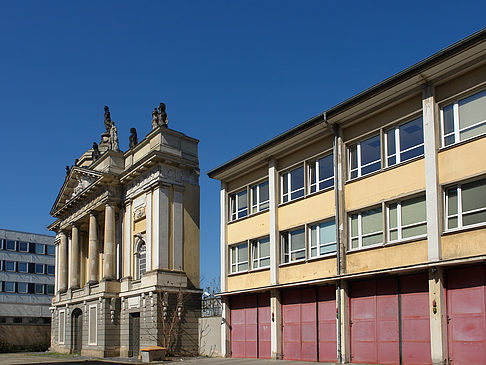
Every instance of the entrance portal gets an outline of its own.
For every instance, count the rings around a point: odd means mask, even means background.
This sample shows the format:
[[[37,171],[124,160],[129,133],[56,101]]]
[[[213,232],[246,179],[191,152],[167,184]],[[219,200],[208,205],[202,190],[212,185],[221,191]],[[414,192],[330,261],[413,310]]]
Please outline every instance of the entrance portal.
[[[131,313],[129,319],[129,349],[133,357],[138,357],[140,349],[140,313]]]
[[[72,315],[72,352],[77,353],[81,352],[82,346],[82,332],[83,334],[82,327],[82,311],[78,308],[77,308],[73,310]]]

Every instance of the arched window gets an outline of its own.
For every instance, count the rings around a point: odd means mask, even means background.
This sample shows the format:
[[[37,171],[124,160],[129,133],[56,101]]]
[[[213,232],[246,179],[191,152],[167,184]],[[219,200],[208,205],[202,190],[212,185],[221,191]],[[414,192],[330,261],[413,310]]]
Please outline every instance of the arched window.
[[[139,236],[136,242],[135,259],[135,280],[140,280],[143,275],[146,271],[146,248],[145,241],[140,237]]]

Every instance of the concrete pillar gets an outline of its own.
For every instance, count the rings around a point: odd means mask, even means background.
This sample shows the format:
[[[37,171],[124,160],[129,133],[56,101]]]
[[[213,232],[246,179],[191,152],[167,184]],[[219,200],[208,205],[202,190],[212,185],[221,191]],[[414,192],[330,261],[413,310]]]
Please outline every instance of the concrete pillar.
[[[176,270],[183,270],[183,252],[184,248],[183,233],[183,226],[184,222],[183,215],[183,189],[178,187],[174,187],[173,196],[173,213],[172,215],[173,219],[172,223],[173,245],[173,268]]]
[[[228,265],[227,263],[229,259],[226,235],[226,229],[228,213],[227,200],[227,186],[225,182],[221,182],[220,199],[220,254],[221,252],[220,260],[220,264],[221,276],[220,274],[221,281],[220,286],[223,293],[226,291],[226,286],[228,269]],[[224,343],[224,337],[222,333],[222,340]],[[226,353],[222,352],[223,356]]]
[[[66,233],[62,232],[58,234],[61,236],[61,241],[59,245],[59,270],[58,268],[59,274],[59,286],[58,290],[61,292],[65,292],[67,289],[68,266],[67,257],[67,249],[68,251],[67,242],[67,238]]]
[[[444,364],[447,359],[447,313],[445,303],[445,290],[443,270],[442,268],[433,268],[429,270],[429,290],[430,330],[431,358],[434,365]]]
[[[146,235],[145,239],[146,247],[146,270],[147,272],[152,270],[152,249],[153,245],[152,228],[153,224],[152,203],[152,191],[148,191],[146,194]]]
[[[123,277],[131,277],[131,261],[132,253],[131,249],[132,245],[132,213],[131,209],[132,205],[130,200],[125,205],[124,229],[124,240],[123,244],[124,250],[124,272]]]
[[[92,211],[89,216],[89,236],[88,259],[88,284],[94,284],[98,282],[99,264],[98,238],[98,230],[97,217]]]
[[[224,357],[231,357],[231,329],[230,314],[229,297],[222,297],[222,309],[221,332],[221,352]]]
[[[115,279],[115,210],[114,206],[109,203],[105,204],[105,218],[104,241],[104,254],[103,261],[104,275],[103,280],[111,280]]]
[[[282,358],[282,320],[281,301],[281,297],[279,289],[272,289],[271,292],[270,302],[271,318],[271,358],[274,360],[278,360]]]
[[[279,192],[278,186],[279,182],[279,178],[277,168],[277,161],[273,159],[269,161],[268,171],[269,179],[269,214],[270,220],[269,224],[270,228],[270,232],[269,236],[270,242],[270,285],[277,285],[279,282],[278,274],[280,257],[280,244],[278,228],[278,214]]]
[[[169,207],[169,187],[161,185],[154,190],[153,195],[153,215],[152,219],[153,239],[153,250],[152,254],[153,258],[153,269],[169,269],[169,214],[170,216]]]
[[[71,264],[70,289],[78,289],[80,286],[80,251],[79,232],[78,227],[75,225],[72,226],[71,241]]]
[[[59,234],[56,238],[55,243],[55,291],[53,292],[57,293],[59,290],[59,277],[60,279],[59,270],[59,263],[60,243],[60,239]]]
[[[351,353],[350,344],[351,340],[350,335],[350,323],[349,296],[349,287],[347,281],[341,280],[340,289],[336,288],[339,292],[337,303],[338,306],[340,306],[341,317],[338,321],[337,325],[341,327],[341,359],[340,363],[347,363],[351,361]]]

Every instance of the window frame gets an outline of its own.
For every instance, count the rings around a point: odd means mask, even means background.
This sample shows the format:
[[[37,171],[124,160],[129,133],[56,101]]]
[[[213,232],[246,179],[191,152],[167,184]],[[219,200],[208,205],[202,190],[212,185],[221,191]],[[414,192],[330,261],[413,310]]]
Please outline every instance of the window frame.
[[[4,266],[4,271],[7,272],[16,272],[17,266],[17,265],[16,261],[6,260],[5,259]],[[13,264],[13,268],[12,269],[8,269],[8,263]]]
[[[409,118],[406,122],[402,122],[394,125],[383,130],[383,155],[384,163],[382,163],[382,166],[387,167],[395,166],[404,163],[413,159],[418,158],[424,156],[425,152],[424,147],[424,135],[423,116],[417,116],[419,117]],[[400,128],[406,124],[416,121],[420,119],[422,122],[422,143],[409,148],[402,151],[400,148]],[[420,147],[424,148],[422,154],[406,159],[402,161],[400,155],[401,154],[415,149]],[[388,132],[394,131],[395,154],[391,155],[388,155]],[[391,156],[395,156],[395,163],[391,164],[388,161]]]
[[[45,274],[45,264],[39,263],[35,263],[34,270],[34,274],[41,275],[41,274]],[[42,267],[42,272],[38,272],[37,268],[39,267]]]
[[[306,197],[306,173],[305,162],[303,161],[289,168],[279,172],[280,188],[280,204],[286,204],[292,201],[298,200]],[[292,190],[291,186],[292,182],[291,175],[292,172],[297,170],[302,169],[303,182],[302,186],[295,190]],[[302,191],[302,196],[297,197],[292,199],[292,194],[296,193]],[[287,181],[287,185],[288,191],[284,193],[284,182],[285,178]],[[284,199],[286,196],[287,200],[285,202]]]
[[[270,238],[269,236],[265,236],[260,238],[250,240],[250,244],[251,270],[256,270],[265,269],[270,267]],[[261,256],[261,241],[267,239],[268,239],[269,248],[269,252],[268,256]],[[261,266],[261,261],[268,259],[269,261],[268,265],[264,266]],[[255,247],[256,249],[257,255],[258,255],[256,259],[254,257]],[[255,261],[258,262],[258,266],[255,267]]]
[[[16,285],[16,290],[17,288],[16,292],[20,294],[28,294],[28,283],[22,282],[17,282]],[[21,284],[25,285],[25,291],[20,291],[19,286],[19,284]]]
[[[17,251],[17,241],[15,240],[5,239],[4,248],[5,250],[10,251]],[[13,244],[14,249],[8,248],[8,244],[12,242]]]
[[[65,344],[65,329],[66,325],[65,316],[65,309],[63,309],[58,311],[58,340],[59,344]]]
[[[229,222],[231,222],[248,217],[250,209],[249,208],[249,190],[247,185],[245,188],[229,193],[229,199],[228,197],[229,203],[228,205],[229,209]],[[239,194],[243,193],[246,192],[246,203],[245,208],[240,209],[238,208],[239,202]],[[240,217],[239,218],[239,213],[245,211],[246,209],[246,214]],[[233,213],[233,206],[236,209]]]
[[[27,266],[29,266],[27,262],[17,262],[17,272],[22,273],[28,273],[29,271],[29,267]],[[26,271],[21,271],[20,268],[20,264],[25,264],[26,269],[24,270]]]
[[[50,256],[55,256],[55,245],[46,245],[46,254]],[[49,253],[49,251],[50,247],[53,251],[53,253]]]
[[[267,178],[266,180],[255,183],[250,185],[249,192],[249,201],[250,211],[249,215],[254,214],[268,210],[269,210],[270,206],[270,190],[269,181]],[[260,201],[260,195],[261,185],[264,185],[266,183],[268,187],[268,200],[262,201]],[[257,200],[256,205],[253,204],[253,198],[255,194],[254,189],[256,190]],[[267,208],[261,208],[261,205],[264,205],[267,204]]]
[[[323,244],[320,243],[320,226],[321,224],[333,221],[334,223],[334,231],[336,231],[336,221],[335,217],[331,217],[321,221],[309,224],[308,225],[308,235],[307,239],[308,245],[308,256],[309,260],[312,259],[316,259],[320,258],[333,256],[337,255],[337,238],[335,241]],[[314,248],[312,245],[312,228],[317,227],[316,237],[317,239],[316,246],[315,246],[318,255],[314,256],[312,254],[312,249]],[[332,246],[330,245],[336,245],[336,250],[333,252],[329,252],[324,254],[320,254],[320,247]]]
[[[229,261],[230,265],[229,270],[229,274],[236,274],[240,273],[247,272],[250,270],[250,253],[248,241],[244,241],[236,244],[231,245],[229,248],[230,259]],[[239,252],[238,247],[246,245],[247,256],[247,260],[245,261],[239,261]],[[243,265],[245,264],[247,265],[247,269],[239,270],[238,271],[239,265]],[[235,250],[235,262],[233,262],[233,250]],[[235,271],[233,271],[233,266],[235,266]]]
[[[383,155],[382,136],[383,132],[381,128],[377,133],[375,132],[370,134],[356,142],[351,143],[347,148],[348,180],[352,180],[360,178],[377,172],[383,170]],[[361,147],[362,143],[376,137],[378,137],[380,141],[380,158],[364,165],[361,164],[362,156]],[[380,167],[373,171],[363,174],[361,169],[374,164],[378,162],[380,163]],[[357,165],[355,169],[354,169],[351,168],[352,164],[351,162],[352,150],[356,146],[356,153]],[[352,172],[355,170],[357,171],[357,177],[352,177]]]
[[[41,283],[34,283],[34,294],[37,295],[41,295],[45,294],[45,285]],[[42,288],[42,292],[37,292],[37,288]]]
[[[357,211],[348,213],[348,252],[357,251],[374,247],[378,247],[382,246],[385,242],[385,235],[386,231],[384,226],[383,217],[383,204],[373,206]],[[379,208],[381,210],[380,215],[381,217],[382,227],[381,231],[376,231],[364,234],[364,236],[362,232],[363,229],[362,224],[362,217],[363,213]],[[378,234],[378,233],[382,233],[382,241],[374,244],[363,246],[362,244],[363,238],[364,238]],[[352,216],[356,214],[358,215],[358,235],[355,237],[352,236]],[[352,246],[352,241],[354,238],[358,238],[358,247],[354,248]]]
[[[3,288],[5,293],[15,293],[16,289],[15,291],[16,287],[15,282],[11,281],[3,281]],[[11,290],[7,290],[7,284],[12,284],[13,289]]]
[[[28,253],[29,251],[29,242],[25,241],[19,241],[18,244],[18,252],[23,252]],[[21,249],[21,245],[24,244],[26,245],[26,249],[24,250]]]
[[[97,310],[98,308],[96,304],[91,304],[89,307],[89,312],[88,317],[89,315],[88,322],[88,345],[97,345]],[[92,309],[94,309],[94,316],[95,320],[94,321],[95,325],[94,326],[94,341],[92,341],[93,339],[91,336],[91,328],[92,324],[91,323]]]
[[[401,199],[392,201],[386,202],[385,211],[385,219],[386,231],[385,244],[393,244],[406,241],[421,239],[427,237],[427,216],[425,221],[421,221],[403,226],[402,223],[402,203],[415,198],[423,197],[425,205],[425,215],[427,214],[426,209],[426,197],[425,193],[421,194],[412,196],[408,196]],[[403,238],[403,229],[419,226],[425,224],[426,229],[426,233],[414,236]],[[390,218],[390,205],[397,204],[397,226],[391,229]],[[391,240],[391,231],[397,230],[397,240]]]
[[[334,188],[335,171],[334,164],[335,163],[334,158],[334,150],[329,151],[324,154],[312,159],[308,160],[306,164],[307,166],[307,185],[306,190],[308,195],[314,194],[318,192],[333,188]],[[319,161],[331,155],[332,172],[332,176],[321,180],[319,175],[320,165]],[[321,189],[320,188],[320,184],[328,180],[332,181],[332,184]],[[316,169],[315,170],[315,183],[312,183],[311,174],[312,168]],[[313,186],[315,186],[315,191],[311,191]]]
[[[285,230],[280,232],[280,239],[281,251],[280,264],[289,264],[297,262],[301,262],[306,261],[307,257],[307,243],[306,226],[300,226]],[[300,231],[301,230],[303,231],[304,243],[304,247],[296,250],[291,250],[292,244],[292,232]],[[304,257],[298,259],[292,260],[292,254],[302,252],[304,253]],[[285,245],[289,246],[288,247],[288,254],[285,253]],[[285,261],[285,256],[288,255],[288,261]]]
[[[35,254],[40,255],[45,255],[46,251],[46,247],[45,246],[47,245],[40,243],[35,243]],[[38,252],[38,247],[42,247],[42,253]]]
[[[46,269],[45,272],[47,275],[51,275],[49,276],[55,275],[55,265],[46,265]],[[49,268],[52,268],[52,273],[49,272]]]

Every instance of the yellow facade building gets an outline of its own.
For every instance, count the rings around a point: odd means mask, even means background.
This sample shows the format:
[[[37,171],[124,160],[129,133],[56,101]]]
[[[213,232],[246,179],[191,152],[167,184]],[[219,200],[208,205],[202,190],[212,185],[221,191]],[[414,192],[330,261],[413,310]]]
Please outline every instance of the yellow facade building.
[[[484,364],[486,357],[486,153],[486,30],[482,30],[216,168],[207,175],[221,181],[221,293],[223,300],[222,350],[226,356],[321,361],[400,364]]]

